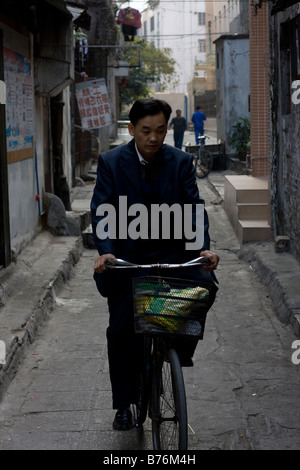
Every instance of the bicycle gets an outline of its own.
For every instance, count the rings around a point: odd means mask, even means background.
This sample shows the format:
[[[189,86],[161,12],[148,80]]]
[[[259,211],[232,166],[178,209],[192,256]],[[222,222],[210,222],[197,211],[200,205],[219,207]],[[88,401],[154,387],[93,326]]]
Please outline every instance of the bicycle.
[[[208,138],[209,140],[209,136],[205,135],[199,137],[200,145],[192,146],[186,146],[186,152],[194,154],[194,163],[196,171],[197,178],[203,178],[207,176],[211,170],[213,165],[213,155],[210,151],[205,148],[205,139]]]
[[[177,350],[178,342],[180,338],[202,339],[209,302],[210,285],[196,283],[190,280],[168,277],[164,275],[167,270],[207,265],[210,261],[205,257],[201,257],[182,264],[159,264],[139,265],[118,259],[111,259],[106,262],[106,266],[110,269],[119,268],[156,270],[158,276],[133,277],[134,318],[136,334],[142,334],[144,339],[144,354],[143,363],[138,375],[136,387],[137,393],[137,399],[133,407],[134,418],[136,427],[142,426],[148,415],[151,420],[153,446],[155,450],[187,450],[188,444],[188,429],[186,396],[180,356]]]

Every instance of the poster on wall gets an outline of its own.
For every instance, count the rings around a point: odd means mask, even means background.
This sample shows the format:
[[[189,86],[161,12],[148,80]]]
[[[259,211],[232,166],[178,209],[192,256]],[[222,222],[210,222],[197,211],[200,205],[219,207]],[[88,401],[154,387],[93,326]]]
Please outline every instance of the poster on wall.
[[[28,149],[32,149],[33,145],[34,126],[33,119],[33,84],[31,66],[30,60],[22,55],[10,49],[4,48],[4,78],[6,86],[6,124],[7,152],[11,152],[22,151]],[[23,155],[32,156],[28,151]]]
[[[76,83],[76,94],[82,128],[89,130],[105,127],[111,124],[111,115],[107,91],[106,85],[104,79],[99,79],[95,80],[92,80]]]

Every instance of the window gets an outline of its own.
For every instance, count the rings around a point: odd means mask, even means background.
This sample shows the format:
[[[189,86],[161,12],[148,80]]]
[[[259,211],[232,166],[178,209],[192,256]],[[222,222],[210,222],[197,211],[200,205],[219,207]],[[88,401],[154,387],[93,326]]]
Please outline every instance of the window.
[[[205,12],[199,12],[198,15],[198,25],[205,25],[206,18],[205,17]]]
[[[155,27],[155,20],[153,15],[150,19],[150,31],[154,31]]]
[[[198,51],[201,52],[206,52],[206,41],[204,40],[198,40]]]

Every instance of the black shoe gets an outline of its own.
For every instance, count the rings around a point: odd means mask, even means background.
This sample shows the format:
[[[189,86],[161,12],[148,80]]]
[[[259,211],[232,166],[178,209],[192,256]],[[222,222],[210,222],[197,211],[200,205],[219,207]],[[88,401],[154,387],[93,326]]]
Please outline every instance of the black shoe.
[[[116,430],[128,430],[132,428],[133,427],[132,414],[130,410],[126,408],[127,409],[121,409],[117,411],[113,422],[113,429]]]

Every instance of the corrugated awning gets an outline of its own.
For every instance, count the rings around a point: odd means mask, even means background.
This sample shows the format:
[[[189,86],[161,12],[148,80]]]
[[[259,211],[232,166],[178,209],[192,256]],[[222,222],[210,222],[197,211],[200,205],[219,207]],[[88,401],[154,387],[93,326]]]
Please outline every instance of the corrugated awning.
[[[71,14],[73,18],[73,23],[78,27],[85,28],[83,29],[89,30],[90,28],[91,17],[89,16],[87,12],[86,7],[80,7],[80,5],[76,6],[67,2],[66,6],[68,10]]]
[[[83,8],[71,6],[67,4],[66,6],[70,13],[72,14],[73,20],[76,20],[85,10],[85,8]]]

